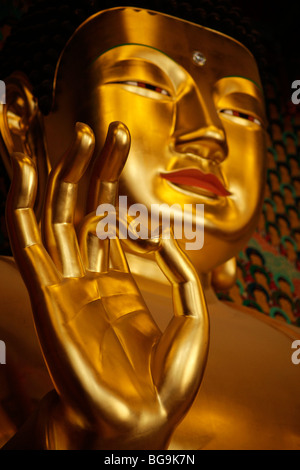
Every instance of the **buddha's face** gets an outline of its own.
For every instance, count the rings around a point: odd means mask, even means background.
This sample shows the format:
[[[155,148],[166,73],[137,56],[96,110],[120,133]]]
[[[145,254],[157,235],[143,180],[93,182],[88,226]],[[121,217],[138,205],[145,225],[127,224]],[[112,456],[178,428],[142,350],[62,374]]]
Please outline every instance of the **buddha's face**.
[[[242,45],[224,35],[160,14],[150,15],[147,11],[121,10],[117,9],[100,15],[89,21],[78,31],[65,50],[58,68],[54,111],[44,120],[50,158],[54,162],[70,141],[75,121],[81,121],[91,125],[96,137],[96,154],[103,146],[108,126],[112,121],[123,121],[131,132],[131,150],[120,180],[120,195],[127,196],[129,205],[136,203],[144,204],[150,214],[152,204],[178,204],[184,209],[189,204],[190,218],[195,219],[196,204],[204,204],[204,245],[200,251],[190,251],[189,255],[202,271],[206,272],[230,258],[245,244],[258,222],[263,194],[265,171],[265,119],[262,93],[254,59]],[[81,212],[79,218],[83,215],[89,174],[80,191]],[[85,48],[85,58],[78,58]],[[186,240],[182,239],[180,243],[184,249]]]

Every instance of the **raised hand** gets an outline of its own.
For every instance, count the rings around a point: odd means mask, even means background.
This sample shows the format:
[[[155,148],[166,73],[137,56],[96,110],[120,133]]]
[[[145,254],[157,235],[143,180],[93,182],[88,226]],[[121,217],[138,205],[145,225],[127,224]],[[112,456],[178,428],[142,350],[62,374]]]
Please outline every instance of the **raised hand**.
[[[43,414],[47,448],[158,449],[166,448],[173,431],[189,409],[199,389],[206,364],[209,339],[209,322],[204,296],[195,270],[174,239],[137,240],[133,243],[138,251],[154,251],[158,264],[173,286],[174,316],[163,334],[157,327],[131,274],[119,240],[99,240],[95,231],[97,218],[94,211],[98,204],[108,203],[115,204],[119,177],[129,152],[130,136],[126,127],[120,123],[111,124],[103,151],[95,163],[88,204],[91,212],[83,222],[78,237],[73,224],[78,183],[89,165],[94,147],[94,135],[89,127],[78,123],[74,142],[49,177],[41,234],[33,212],[37,182],[36,172],[32,161],[24,154],[12,154],[14,174],[7,205],[7,222],[14,255],[29,292],[37,332],[46,363],[57,394],[50,412]]]

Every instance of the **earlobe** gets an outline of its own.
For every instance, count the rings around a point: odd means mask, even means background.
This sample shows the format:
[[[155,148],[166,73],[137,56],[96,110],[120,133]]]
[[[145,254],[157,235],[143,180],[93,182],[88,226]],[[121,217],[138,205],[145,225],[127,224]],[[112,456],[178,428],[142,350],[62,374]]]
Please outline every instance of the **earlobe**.
[[[236,258],[234,257],[224,263],[213,270],[212,275],[211,282],[214,289],[218,292],[223,292],[227,291],[234,286],[237,278],[237,269]]]
[[[41,114],[38,109],[37,100],[33,95],[31,90],[31,86],[27,78],[21,73],[15,73],[5,80],[6,90],[6,104],[0,105],[0,154],[10,179],[12,176],[12,168],[10,155],[14,152],[20,152],[25,154],[33,160],[37,168],[39,183],[39,189],[38,189],[36,213],[38,220],[43,203],[46,181],[49,171],[48,161],[43,130],[43,123]]]

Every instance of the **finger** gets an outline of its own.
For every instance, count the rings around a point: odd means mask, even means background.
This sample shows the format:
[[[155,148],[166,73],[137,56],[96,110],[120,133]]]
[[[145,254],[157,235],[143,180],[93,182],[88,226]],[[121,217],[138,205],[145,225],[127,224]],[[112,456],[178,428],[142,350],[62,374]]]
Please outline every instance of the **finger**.
[[[79,229],[79,243],[82,261],[84,266],[87,271],[100,273],[103,272],[107,272],[109,267],[109,251],[108,253],[109,245],[105,242],[108,240],[100,240],[97,235],[96,229],[100,219],[95,213],[91,213],[83,220]]]
[[[8,230],[13,253],[25,283],[30,293],[36,292],[36,289],[44,286],[57,284],[61,278],[46,250],[42,244],[40,233],[33,209],[37,190],[37,177],[34,164],[30,158],[20,153],[13,153],[11,157],[13,172],[12,182],[7,200],[6,211],[6,217]]]
[[[168,229],[163,232],[159,249],[156,251],[155,255],[157,263],[163,273],[173,286],[189,282],[189,281],[197,283],[198,281],[198,277],[192,264],[187,256],[180,248],[175,238],[172,230]]]
[[[130,148],[130,133],[126,126],[120,122],[114,122],[110,124],[104,146],[100,154],[96,159],[93,167],[92,176],[90,184],[90,189],[87,202],[87,213],[89,213],[96,210],[99,204],[105,204],[106,203],[115,205],[117,192],[117,185],[119,178],[127,159]]]
[[[93,167],[92,174],[87,202],[87,211],[92,212],[101,206],[103,207],[104,214],[106,205],[110,205],[116,208],[116,202],[118,190],[118,181],[127,159],[130,147],[130,133],[126,126],[120,122],[114,122],[110,124],[104,146],[100,154],[96,159]],[[80,245],[88,270],[99,272],[107,272],[111,263],[113,267],[128,272],[128,266],[120,244],[107,238],[100,240],[96,234],[95,229],[88,221],[80,236]],[[112,245],[112,253],[109,251]],[[84,235],[88,238],[83,239]]]
[[[86,270],[93,272],[107,272],[109,268],[123,272],[129,272],[128,264],[124,253],[120,245],[120,242],[117,237],[118,231],[116,224],[116,215],[114,207],[112,206],[114,221],[113,226],[108,226],[106,231],[104,231],[105,224],[107,227],[105,213],[99,214],[92,213],[85,218],[82,223],[79,232],[79,242],[82,259]]]
[[[119,271],[128,273],[130,271],[128,263],[126,257],[122,248],[120,240],[118,238],[114,239],[110,239],[110,267],[111,269]]]
[[[77,238],[74,226],[74,215],[76,204],[78,183],[85,172],[87,168],[93,153],[95,140],[92,130],[86,125],[78,122],[75,129],[75,138],[70,148],[63,156],[61,160],[56,167],[52,171],[49,180],[46,197],[44,214],[42,222],[43,234],[45,245],[59,271],[66,277],[82,277],[84,274],[84,267],[82,262]]]
[[[158,250],[160,246],[161,240],[158,236],[152,237],[151,230],[148,229],[148,220],[140,219],[140,217],[135,218],[122,210],[120,210],[118,214],[118,235],[126,247],[128,251],[138,254],[146,254],[154,252]]]
[[[180,416],[188,410],[200,386],[207,362],[209,343],[209,320],[206,302],[201,284],[194,267],[186,256],[180,249],[170,232],[171,237],[162,239],[160,248],[156,253],[156,259],[161,269],[172,284],[172,293],[174,316],[163,333],[157,345],[153,359],[153,375],[155,383],[159,392],[161,401],[170,414]]]
[[[129,272],[128,264],[119,239],[121,233],[124,242],[129,250],[135,253],[144,254],[156,251],[160,245],[160,239],[141,239],[135,229],[134,221],[127,218],[119,217],[118,211],[115,210],[114,206],[106,204],[98,207],[96,214],[92,212],[90,215],[85,218],[81,225],[79,233],[79,240],[82,259],[87,270],[95,272],[107,272],[110,266],[110,268],[125,272]],[[125,233],[127,239],[124,240]]]

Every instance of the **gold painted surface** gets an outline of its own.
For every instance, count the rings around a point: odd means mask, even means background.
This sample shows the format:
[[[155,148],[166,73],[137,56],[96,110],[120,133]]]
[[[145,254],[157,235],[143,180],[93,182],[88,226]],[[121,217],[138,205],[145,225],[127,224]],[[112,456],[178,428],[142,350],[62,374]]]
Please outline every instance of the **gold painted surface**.
[[[231,259],[247,241],[257,224],[261,209],[266,168],[265,147],[265,113],[260,81],[254,57],[240,43],[217,32],[165,15],[125,8],[102,12],[89,19],[76,31],[63,52],[57,67],[52,111],[46,118],[39,115],[25,80],[11,78],[7,85],[8,100],[19,92],[24,102],[23,128],[17,118],[7,120],[7,107],[3,107],[0,127],[6,150],[13,162],[14,175],[7,210],[7,219],[14,255],[30,297],[37,336],[56,394],[47,396],[27,426],[42,438],[27,445],[51,448],[152,449],[239,448],[299,447],[299,399],[290,404],[286,402],[287,390],[298,389],[299,379],[291,360],[291,340],[297,336],[292,329],[287,333],[273,321],[267,324],[254,316],[223,305],[215,299],[210,287],[212,270],[224,285],[234,276]],[[95,234],[95,210],[100,203],[115,204],[118,194],[128,197],[128,204],[141,203],[150,211],[152,204],[189,205],[188,218],[195,223],[195,204],[205,204],[205,240],[201,251],[185,251],[186,240],[151,239],[134,242],[99,241]],[[169,182],[165,177],[174,171],[187,169],[213,175],[223,187],[222,196],[211,188]],[[37,221],[34,213],[35,195],[40,177],[48,180],[44,209]],[[33,158],[49,162],[52,171],[48,177],[46,165],[35,170]],[[193,59],[194,51],[199,51],[207,58],[204,66],[198,66]],[[7,447],[19,448],[25,438],[20,431]],[[22,334],[9,335],[9,345],[22,344]],[[33,150],[27,142],[40,142]],[[43,368],[37,361],[35,367],[42,374]],[[0,327],[11,322],[2,318]],[[34,139],[28,139],[34,127]]]
[[[34,322],[46,365],[59,398],[45,424],[49,448],[81,448],[88,432],[92,437],[91,447],[106,449],[166,448],[173,430],[189,408],[199,388],[206,363],[209,339],[209,326],[206,306],[200,282],[194,269],[173,238],[167,239],[143,241],[141,249],[154,251],[158,265],[173,287],[174,317],[162,334],[153,320],[129,271],[121,246],[115,242],[114,267],[110,271],[100,255],[97,266],[92,256],[96,239],[99,253],[110,258],[110,240],[99,241],[91,225],[95,217],[92,212],[82,227],[90,226],[85,239],[86,264],[84,266],[73,224],[73,216],[76,200],[77,184],[88,164],[94,148],[94,135],[86,125],[77,124],[74,143],[50,175],[42,225],[43,243],[33,210],[37,181],[36,173],[32,161],[22,153],[12,153],[13,179],[7,205],[7,222],[14,255],[28,290],[34,314]],[[117,162],[106,174],[108,181],[101,181],[98,204],[106,204],[115,201],[116,185],[109,186],[110,190],[102,190],[102,186],[117,181],[129,149],[129,133],[123,124],[115,123],[110,127],[102,161]]]
[[[54,95],[54,111],[44,120],[50,160],[54,162],[60,158],[62,147],[72,139],[73,126],[79,121],[87,123],[95,133],[96,146],[95,155],[102,149],[110,122],[123,121],[130,131],[132,139],[130,155],[120,178],[120,194],[128,196],[128,204],[142,203],[150,210],[150,204],[178,204],[183,208],[184,204],[205,204],[205,250],[190,253],[199,270],[207,272],[222,263],[244,245],[255,228],[262,201],[266,167],[265,152],[265,111],[259,76],[254,58],[244,46],[222,34],[163,15],[150,15],[145,11],[136,12],[130,9],[116,10],[98,15],[83,25],[72,38],[63,53],[57,68],[56,82],[59,91]],[[195,187],[176,186],[161,177],[162,173],[191,167],[215,175],[232,194],[228,197],[219,197]],[[75,221],[80,220],[86,211],[87,188],[91,177],[88,171],[79,188],[80,197]],[[261,126],[249,120],[222,113],[223,109],[235,109],[260,120]],[[170,96],[128,84],[133,81],[153,85],[167,91]],[[199,48],[207,59],[204,67],[195,66],[192,53]],[[100,43],[90,38],[97,38],[100,30],[104,39]],[[86,53],[78,58],[78,51],[84,49]],[[74,86],[67,85],[72,81]]]

